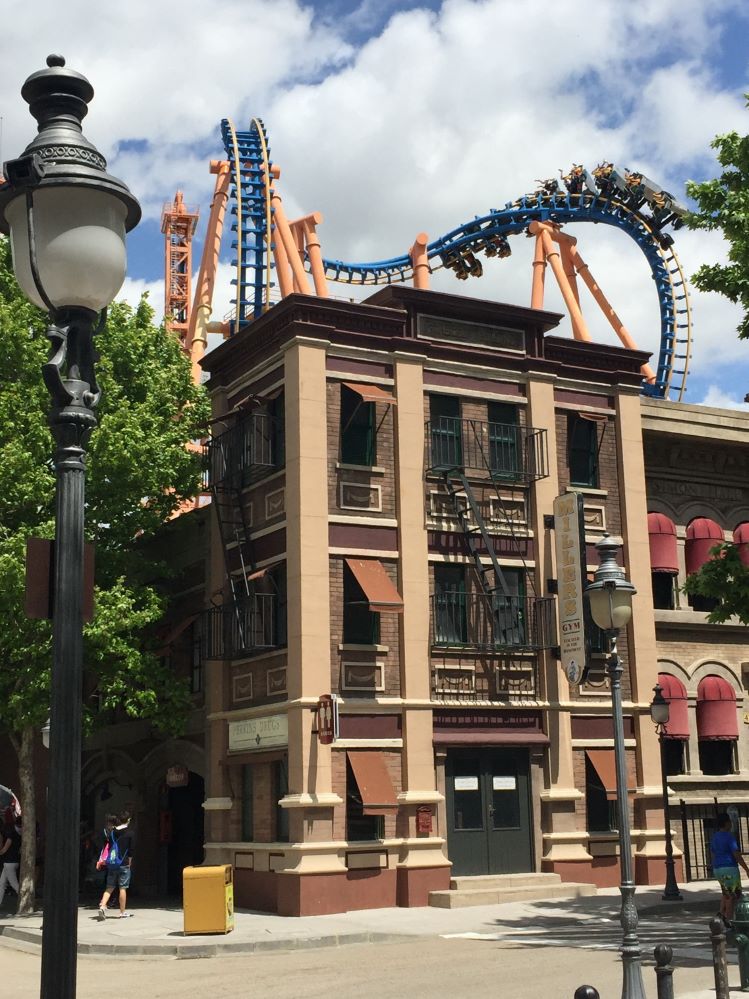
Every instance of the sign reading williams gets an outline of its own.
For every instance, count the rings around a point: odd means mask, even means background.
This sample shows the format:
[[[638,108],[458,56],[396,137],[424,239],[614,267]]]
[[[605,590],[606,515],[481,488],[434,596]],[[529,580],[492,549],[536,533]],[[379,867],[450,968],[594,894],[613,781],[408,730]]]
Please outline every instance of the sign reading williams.
[[[286,746],[288,742],[288,722],[286,714],[278,714],[265,717],[246,719],[241,721],[229,722],[229,752],[253,750],[260,750],[282,746]]]
[[[583,512],[583,495],[577,491],[557,496],[553,503],[556,563],[557,568],[561,663],[571,683],[579,682],[585,665],[586,653],[583,568],[586,564]]]

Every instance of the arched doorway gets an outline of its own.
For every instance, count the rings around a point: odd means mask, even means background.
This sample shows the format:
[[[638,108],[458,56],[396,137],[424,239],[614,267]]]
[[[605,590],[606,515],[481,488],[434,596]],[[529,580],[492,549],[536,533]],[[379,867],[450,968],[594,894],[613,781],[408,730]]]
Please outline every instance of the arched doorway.
[[[160,874],[160,891],[166,895],[182,897],[182,872],[185,867],[202,864],[204,857],[204,811],[202,806],[204,799],[204,779],[192,771],[188,771],[188,780],[184,786],[170,787],[164,784],[161,791],[160,824],[161,855]]]

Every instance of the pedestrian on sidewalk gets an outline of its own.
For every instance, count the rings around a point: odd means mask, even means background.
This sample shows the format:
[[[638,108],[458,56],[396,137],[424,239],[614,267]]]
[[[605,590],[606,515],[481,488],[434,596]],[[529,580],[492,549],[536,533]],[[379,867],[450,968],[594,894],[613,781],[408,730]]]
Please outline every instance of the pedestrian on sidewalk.
[[[735,904],[738,899],[742,897],[742,891],[739,864],[749,876],[749,868],[742,855],[732,829],[732,822],[728,813],[721,813],[717,820],[718,831],[712,836],[710,846],[712,857],[713,873],[721,886],[721,899],[720,914],[726,927],[729,928],[733,919]]]
[[[97,867],[106,869],[106,886],[99,905],[99,919],[104,920],[111,895],[117,888],[120,914],[120,918],[125,918],[129,915],[126,910],[127,892],[131,882],[131,872],[134,849],[134,834],[130,826],[130,812],[123,812],[120,816],[108,815],[105,820],[104,843]]]
[[[18,895],[20,889],[18,875],[20,859],[21,834],[19,825],[11,823],[5,826],[0,843],[0,864],[2,864],[2,871],[0,875],[0,908],[2,905],[7,887],[9,884]]]

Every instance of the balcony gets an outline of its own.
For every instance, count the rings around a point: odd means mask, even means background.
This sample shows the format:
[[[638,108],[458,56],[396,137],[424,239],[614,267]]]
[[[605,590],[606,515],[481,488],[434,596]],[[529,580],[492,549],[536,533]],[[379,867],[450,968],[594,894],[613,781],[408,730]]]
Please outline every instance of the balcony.
[[[533,428],[474,420],[463,420],[456,417],[440,417],[426,423],[426,470],[433,473],[453,472],[489,474],[496,484],[528,483],[546,477],[548,473],[548,455],[546,431]]]
[[[202,644],[202,657],[206,660],[227,660],[251,656],[285,645],[285,626],[279,616],[278,599],[276,593],[256,593],[235,604],[229,603],[203,611]]]
[[[285,458],[283,424],[272,415],[262,412],[254,412],[243,418],[233,426],[209,441],[206,449],[208,487],[224,490],[241,489],[283,467]]]
[[[471,650],[487,654],[505,655],[517,652],[535,652],[557,646],[556,616],[554,597],[541,597],[505,596],[496,592],[490,599],[482,595],[457,592],[434,594],[431,598],[431,643],[433,649],[456,650]]]

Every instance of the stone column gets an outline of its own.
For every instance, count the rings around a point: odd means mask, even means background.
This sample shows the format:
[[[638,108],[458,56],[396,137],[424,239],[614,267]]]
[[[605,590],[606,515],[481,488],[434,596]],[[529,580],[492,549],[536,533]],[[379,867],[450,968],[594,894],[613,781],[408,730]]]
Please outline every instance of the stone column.
[[[424,416],[423,357],[397,352],[393,356],[396,400],[395,427],[396,508],[399,542],[399,584],[405,607],[400,619],[400,682],[403,701],[402,724],[403,741],[402,764],[403,790],[399,797],[400,808],[407,814],[407,830],[398,864],[398,905],[426,905],[429,891],[448,887],[450,866],[443,853],[444,837],[439,837],[434,807],[445,799],[436,791],[434,754],[432,742],[433,722],[430,706],[431,688],[429,634],[429,583],[427,535],[425,523],[424,477]],[[417,835],[416,818],[418,806],[429,806],[432,811],[432,835]]]
[[[550,741],[546,763],[545,788],[541,791],[543,843],[542,870],[560,873],[564,879],[584,880],[590,877],[591,857],[587,850],[587,830],[578,827],[575,805],[585,795],[575,787],[571,733],[570,698],[569,684],[558,662],[549,652],[539,654],[542,689],[548,704],[546,715],[546,731]],[[553,501],[559,492],[554,384],[555,377],[532,372],[527,386],[528,408],[527,418],[529,426],[546,431],[549,461],[549,475],[533,485],[532,526],[536,548],[536,588],[539,595],[546,593],[546,579],[556,577],[553,555],[553,535],[544,528],[544,515],[553,513]]]

